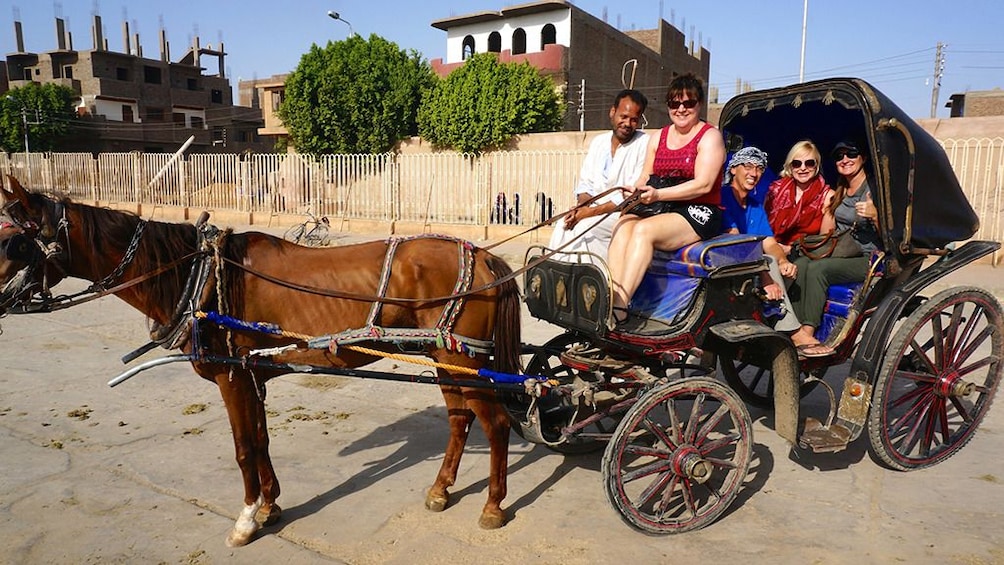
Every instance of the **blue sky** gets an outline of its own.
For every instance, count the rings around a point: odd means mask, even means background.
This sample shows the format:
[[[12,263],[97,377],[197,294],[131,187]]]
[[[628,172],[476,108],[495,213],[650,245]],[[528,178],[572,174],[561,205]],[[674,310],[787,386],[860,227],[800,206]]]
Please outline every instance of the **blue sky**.
[[[91,15],[101,14],[111,50],[122,51],[121,22],[129,21],[131,33],[140,32],[145,57],[159,57],[158,38],[162,23],[170,41],[172,58],[177,60],[197,32],[204,44],[223,41],[228,54],[226,69],[236,88],[236,79],[260,78],[293,70],[311,44],[347,38],[350,25],[326,17],[327,10],[337,11],[361,36],[376,33],[431,60],[444,57],[446,33],[430,26],[433,20],[523,3],[485,0],[282,0],[173,0],[166,2],[143,0],[0,0],[0,51],[5,55],[15,50],[13,23],[16,12],[23,25],[27,50],[41,52],[55,49],[54,17],[66,18],[77,50],[91,49]],[[809,0],[804,71],[806,80],[835,76],[857,76],[872,83],[912,116],[924,118],[930,115],[936,44],[947,43],[937,116],[948,117],[944,104],[952,93],[1004,87],[1004,35],[999,28],[1004,19],[1004,2],[997,0],[957,0],[950,2],[927,0]],[[799,82],[803,0],[702,0],[683,2],[664,0],[577,0],[576,6],[624,30],[654,28],[660,15],[711,50],[711,85],[718,87],[722,103],[734,94],[737,78],[756,88],[768,88]]]

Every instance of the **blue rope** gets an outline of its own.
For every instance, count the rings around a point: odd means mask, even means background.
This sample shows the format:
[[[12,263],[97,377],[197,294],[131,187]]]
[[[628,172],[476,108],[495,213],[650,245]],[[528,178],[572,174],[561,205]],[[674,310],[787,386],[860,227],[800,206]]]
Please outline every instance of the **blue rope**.
[[[539,376],[527,375],[518,375],[493,371],[485,368],[478,369],[478,376],[485,378],[496,383],[517,383],[521,384],[529,380],[547,381],[547,378]]]
[[[206,319],[220,326],[226,327],[230,329],[257,331],[274,335],[282,335],[283,332],[280,327],[276,324],[264,322],[249,322],[241,320],[213,311],[203,313]]]

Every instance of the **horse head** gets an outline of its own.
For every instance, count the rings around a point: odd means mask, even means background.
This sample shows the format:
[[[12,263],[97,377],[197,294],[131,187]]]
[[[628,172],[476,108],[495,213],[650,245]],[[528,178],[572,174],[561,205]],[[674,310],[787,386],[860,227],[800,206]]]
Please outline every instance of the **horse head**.
[[[58,262],[63,246],[58,242],[59,224],[55,214],[56,203],[41,195],[27,192],[14,177],[8,176],[9,190],[0,187],[3,203],[0,219],[0,315],[6,314],[12,307],[26,308],[35,294],[40,293],[47,295],[49,287],[59,282],[65,275]]]

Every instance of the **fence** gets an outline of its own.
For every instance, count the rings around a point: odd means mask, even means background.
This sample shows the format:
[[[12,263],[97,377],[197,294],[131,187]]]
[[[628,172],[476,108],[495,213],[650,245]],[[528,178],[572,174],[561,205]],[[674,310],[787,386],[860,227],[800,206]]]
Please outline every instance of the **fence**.
[[[570,207],[584,151],[494,152],[482,155],[452,153],[306,156],[295,154],[254,154],[245,156],[222,154],[200,154],[170,162],[171,155],[134,153],[100,154],[96,159],[89,154],[0,154],[0,172],[14,175],[27,186],[66,194],[76,199],[106,203],[135,203],[270,215],[310,211],[334,219],[468,226],[508,225],[528,227]],[[965,192],[982,222],[976,238],[1001,241],[1004,230],[1004,138],[945,139],[941,141]]]

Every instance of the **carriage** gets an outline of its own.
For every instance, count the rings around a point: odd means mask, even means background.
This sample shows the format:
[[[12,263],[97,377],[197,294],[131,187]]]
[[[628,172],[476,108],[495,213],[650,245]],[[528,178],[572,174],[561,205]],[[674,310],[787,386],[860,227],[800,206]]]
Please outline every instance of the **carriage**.
[[[949,458],[969,441],[993,400],[1001,375],[1002,310],[995,297],[978,288],[954,288],[929,297],[921,293],[937,279],[1000,248],[997,242],[963,241],[975,234],[978,223],[939,145],[879,92],[860,80],[833,79],[739,96],[725,106],[720,123],[729,150],[755,144],[777,158],[796,140],[807,137],[826,148],[849,136],[867,140],[875,201],[882,215],[884,252],[873,254],[870,276],[861,284],[832,289],[822,339],[837,350],[832,357],[800,360],[788,336],[774,331],[771,308],[760,292],[764,262],[758,237],[724,236],[656,257],[630,308],[639,314],[625,326],[613,325],[608,277],[602,262],[582,257],[556,261],[553,249],[532,247],[518,273],[486,250],[449,237],[414,237],[325,249],[307,249],[264,234],[220,232],[202,219],[194,225],[147,222],[132,215],[30,193],[15,185],[3,192],[8,221],[0,230],[0,314],[50,311],[113,293],[152,319],[151,342],[123,359],[130,362],[158,344],[181,352],[138,364],[110,382],[114,385],[164,363],[186,362],[219,388],[227,408],[244,485],[244,506],[227,541],[231,546],[247,544],[260,527],[280,519],[279,487],[269,454],[264,402],[267,380],[293,371],[440,384],[449,413],[450,438],[439,474],[425,497],[428,509],[445,509],[470,426],[477,417],[491,446],[489,493],[479,524],[490,529],[504,524],[505,470],[510,425],[523,438],[566,454],[603,449],[602,476],[607,497],[629,525],[654,535],[702,528],[719,517],[741,491],[753,454],[752,420],[744,402],[773,408],[775,431],[794,446],[817,452],[840,451],[867,429],[870,446],[881,462],[900,471],[928,467]],[[521,344],[516,277],[522,274],[529,313],[563,328],[564,333],[542,345]],[[357,369],[383,355],[428,355],[437,374],[414,376]],[[831,400],[827,415],[804,415],[799,398],[813,388],[825,389]],[[54,295],[51,288],[67,275],[94,282],[82,295]],[[850,370],[839,391],[823,378],[825,371],[850,360]]]
[[[929,297],[922,292],[937,279],[1000,248],[998,242],[968,241],[979,225],[939,144],[871,85],[855,79],[831,79],[737,96],[725,105],[719,122],[729,152],[753,144],[771,155],[770,169],[780,171],[789,146],[806,138],[826,149],[847,138],[866,140],[873,196],[880,211],[884,251],[871,253],[869,274],[863,282],[830,287],[817,338],[836,351],[829,357],[800,359],[789,337],[773,330],[772,306],[757,294],[764,265],[759,237],[726,234],[671,253],[658,252],[631,304],[632,317],[627,324],[614,324],[607,276],[602,260],[582,254],[558,255],[540,246],[528,251],[524,288],[530,313],[565,328],[566,332],[534,350],[525,372],[546,375],[558,383],[558,393],[535,399],[519,394],[508,401],[518,434],[564,453],[603,448],[603,482],[608,498],[630,525],[650,533],[674,533],[699,528],[718,517],[738,493],[751,461],[750,415],[743,403],[773,409],[776,433],[802,450],[837,453],[866,431],[871,451],[880,463],[901,471],[930,467],[952,456],[970,440],[990,405],[1001,378],[1002,317],[1000,303],[980,288],[951,288]],[[806,414],[798,400],[818,387],[830,398],[828,414]],[[823,373],[850,361],[842,386],[831,386]],[[721,386],[716,370],[730,386]]]

